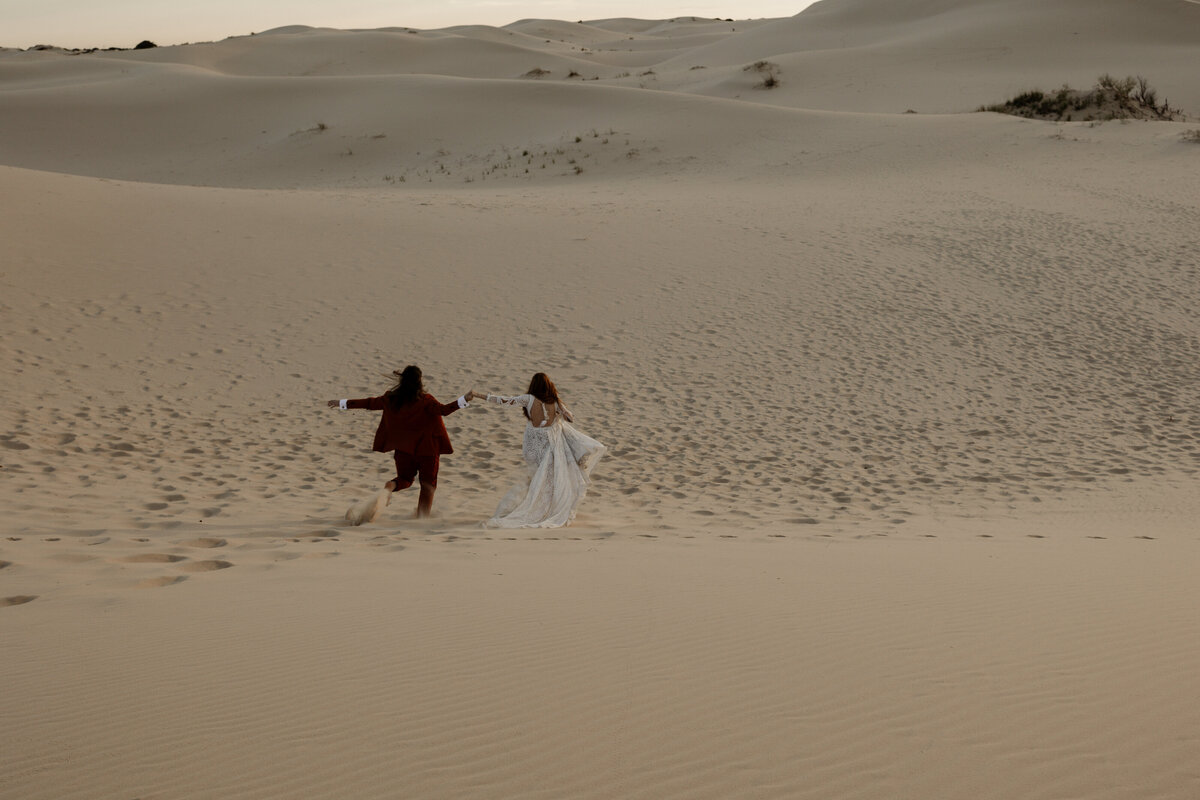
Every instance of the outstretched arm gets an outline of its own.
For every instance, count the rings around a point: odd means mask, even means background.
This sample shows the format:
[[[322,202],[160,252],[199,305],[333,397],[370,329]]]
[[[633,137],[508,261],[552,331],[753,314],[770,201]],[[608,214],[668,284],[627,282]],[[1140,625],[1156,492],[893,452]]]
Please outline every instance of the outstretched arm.
[[[385,397],[383,396],[372,398],[354,399],[328,400],[327,404],[329,408],[354,409],[383,410]]]
[[[486,402],[517,407],[523,407],[527,406],[531,396],[527,394],[515,396],[509,396],[486,394]]]
[[[469,391],[457,399],[447,404],[441,404],[434,401],[426,406],[426,413],[433,413],[442,416],[447,416],[462,408],[466,408],[469,402],[475,397],[473,391]]]

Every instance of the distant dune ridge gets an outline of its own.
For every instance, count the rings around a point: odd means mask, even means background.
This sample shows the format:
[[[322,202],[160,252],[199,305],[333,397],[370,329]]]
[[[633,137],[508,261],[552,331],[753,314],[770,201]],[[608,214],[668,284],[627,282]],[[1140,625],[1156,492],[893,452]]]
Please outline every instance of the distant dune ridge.
[[[1190,78],[1200,6],[1176,0],[1093,2],[973,1],[862,3],[824,0],[789,19],[730,22],[687,17],[665,22],[617,19],[575,23],[527,19],[502,28],[465,26],[442,30],[340,31],[293,26],[214,43],[66,57],[51,53],[6,53],[3,59],[6,123],[0,139],[7,165],[152,182],[274,188],[373,185],[385,176],[408,181],[477,180],[560,174],[570,157],[593,159],[587,168],[621,172],[630,150],[671,142],[672,149],[699,159],[736,159],[748,132],[696,137],[695,128],[724,119],[748,129],[787,129],[804,123],[797,111],[964,113],[1029,90],[1091,85],[1101,73],[1145,75],[1173,107],[1200,114],[1200,93]],[[620,133],[604,151],[562,153],[564,160],[542,157],[592,129]],[[746,66],[762,59],[779,65],[778,86],[764,91]],[[640,87],[663,92],[649,97],[621,90]],[[740,100],[736,110],[701,99]],[[62,146],[45,147],[47,125]],[[320,122],[328,127],[322,137],[305,136]],[[547,72],[538,80],[522,79],[534,69]],[[533,160],[509,164],[528,150]],[[646,114],[652,104],[668,114]]]
[[[0,51],[0,667],[7,691],[0,735],[0,797],[821,798],[1195,798],[1197,710],[1196,564],[1200,433],[1199,225],[1200,4],[1178,0],[823,0],[790,19],[522,20],[507,26],[344,31],[293,26],[213,43],[112,52]],[[507,408],[466,408],[445,419],[456,451],[443,459],[432,519],[412,520],[416,490],[380,495],[393,461],[370,450],[375,414],[326,408],[327,399],[378,395],[406,363],[421,364],[428,389],[444,403],[469,390],[520,394],[535,370],[551,374],[583,429],[609,448],[572,527],[498,533],[480,528],[521,467],[522,416]],[[1107,76],[1142,75],[1185,120],[1049,121],[975,110]]]

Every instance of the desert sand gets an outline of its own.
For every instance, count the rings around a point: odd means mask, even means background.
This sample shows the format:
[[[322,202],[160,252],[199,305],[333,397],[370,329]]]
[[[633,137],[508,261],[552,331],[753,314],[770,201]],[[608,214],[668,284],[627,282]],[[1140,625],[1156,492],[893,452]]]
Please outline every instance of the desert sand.
[[[1200,589],[1198,236],[1200,4],[1185,1],[824,0],[790,19],[521,21],[503,28],[343,31],[294,26],[214,43],[97,53],[0,50],[0,644],[0,798],[1193,798],[1200,795]],[[469,389],[518,394],[538,369],[554,377],[584,431],[610,448],[572,527],[502,533],[481,528],[519,466],[523,419],[512,409],[470,407],[446,419],[457,452],[444,458],[433,519],[410,520],[416,491],[400,493],[372,524],[350,527],[343,514],[391,477],[391,458],[370,451],[374,414],[326,409],[326,399],[377,395],[405,363],[422,365],[430,392],[445,402]],[[1086,85],[1102,73],[1143,75],[1192,122],[1040,121],[973,111],[1031,88]]]

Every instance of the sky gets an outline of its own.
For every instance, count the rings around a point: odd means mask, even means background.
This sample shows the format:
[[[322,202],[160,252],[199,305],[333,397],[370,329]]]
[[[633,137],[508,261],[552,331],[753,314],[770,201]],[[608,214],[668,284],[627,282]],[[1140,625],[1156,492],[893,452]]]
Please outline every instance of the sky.
[[[70,48],[131,47],[146,39],[161,45],[218,40],[289,25],[342,28],[408,27],[429,29],[468,24],[501,26],[525,18],[577,20],[629,17],[656,19],[690,16],[746,19],[793,16],[814,0],[697,0],[682,3],[678,0],[589,0],[581,3],[564,0],[203,0],[0,0],[0,46],[18,48],[47,44]]]

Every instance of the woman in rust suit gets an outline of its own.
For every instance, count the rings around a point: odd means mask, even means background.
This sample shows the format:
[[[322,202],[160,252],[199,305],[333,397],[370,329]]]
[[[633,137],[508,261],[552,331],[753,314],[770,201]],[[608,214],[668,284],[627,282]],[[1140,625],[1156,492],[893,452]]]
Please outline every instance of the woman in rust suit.
[[[346,517],[356,524],[371,521],[390,500],[390,493],[408,488],[419,477],[420,489],[416,517],[429,517],[436,488],[441,455],[454,452],[442,418],[468,405],[472,397],[471,391],[448,404],[441,404],[424,390],[421,369],[410,364],[401,372],[394,372],[398,379],[397,384],[381,396],[362,399],[329,400],[329,408],[381,410],[382,416],[372,444],[375,452],[394,452],[397,476],[386,483],[383,491],[366,503],[351,509]]]

